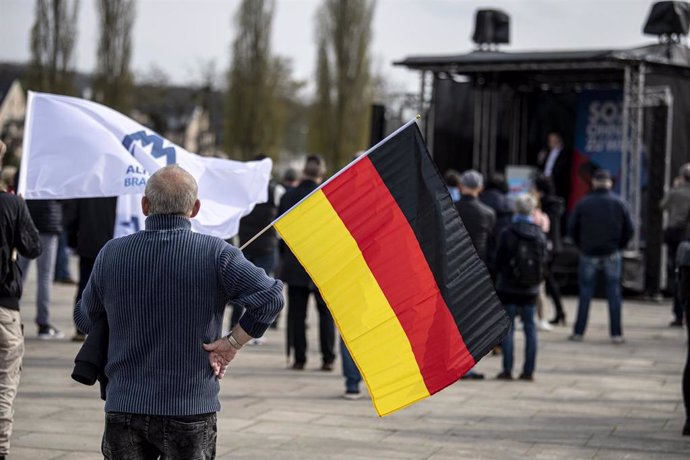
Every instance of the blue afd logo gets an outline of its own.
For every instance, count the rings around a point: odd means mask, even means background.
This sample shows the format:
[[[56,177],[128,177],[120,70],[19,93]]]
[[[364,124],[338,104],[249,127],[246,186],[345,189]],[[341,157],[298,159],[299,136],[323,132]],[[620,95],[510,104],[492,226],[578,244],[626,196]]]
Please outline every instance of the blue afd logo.
[[[163,138],[156,134],[148,134],[143,130],[125,136],[122,142],[123,146],[133,155],[133,143],[136,141],[140,142],[141,146],[145,147],[152,143],[153,146],[150,154],[155,158],[166,157],[166,165],[176,164],[176,153],[175,148],[171,146],[167,147],[163,147]]]

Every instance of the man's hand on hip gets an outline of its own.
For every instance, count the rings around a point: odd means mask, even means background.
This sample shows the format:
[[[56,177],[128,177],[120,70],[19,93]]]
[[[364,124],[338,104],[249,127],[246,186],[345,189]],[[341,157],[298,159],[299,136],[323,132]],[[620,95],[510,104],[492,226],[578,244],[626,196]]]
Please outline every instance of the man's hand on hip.
[[[203,344],[204,349],[209,353],[209,362],[214,372],[215,376],[219,379],[223,378],[229,364],[234,358],[238,350],[232,347],[226,338],[223,337],[209,344]]]

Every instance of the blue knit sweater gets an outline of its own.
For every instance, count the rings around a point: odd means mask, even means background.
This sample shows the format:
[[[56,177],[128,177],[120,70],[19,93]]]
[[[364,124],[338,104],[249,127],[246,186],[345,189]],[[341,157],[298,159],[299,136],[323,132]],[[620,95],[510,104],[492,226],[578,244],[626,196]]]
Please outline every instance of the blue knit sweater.
[[[108,242],[97,257],[92,274],[80,302],[75,306],[74,319],[79,329],[88,333],[93,323],[105,313],[110,328],[107,366],[104,370],[109,380],[105,410],[109,412],[125,412],[167,416],[190,415],[216,412],[221,408],[218,397],[219,386],[202,345],[220,338],[225,307],[228,302],[247,308],[239,323],[250,336],[259,337],[265,332],[283,306],[282,283],[267,276],[265,272],[247,261],[239,250],[215,237],[191,232],[191,222],[185,216],[155,215],[146,218],[146,230]]]

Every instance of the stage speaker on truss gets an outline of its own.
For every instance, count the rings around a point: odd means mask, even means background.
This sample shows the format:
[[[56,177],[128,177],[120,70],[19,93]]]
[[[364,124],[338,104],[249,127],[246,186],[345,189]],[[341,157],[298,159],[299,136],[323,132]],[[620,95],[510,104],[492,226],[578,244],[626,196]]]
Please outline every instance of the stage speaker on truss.
[[[475,22],[475,30],[472,38],[475,43],[481,46],[486,45],[492,45],[505,43],[509,43],[510,39],[510,19],[507,13],[496,9],[481,9],[476,11]]]
[[[669,37],[687,35],[690,27],[690,3],[682,1],[661,1],[653,4],[644,27],[643,32],[648,35],[654,35],[662,37]]]

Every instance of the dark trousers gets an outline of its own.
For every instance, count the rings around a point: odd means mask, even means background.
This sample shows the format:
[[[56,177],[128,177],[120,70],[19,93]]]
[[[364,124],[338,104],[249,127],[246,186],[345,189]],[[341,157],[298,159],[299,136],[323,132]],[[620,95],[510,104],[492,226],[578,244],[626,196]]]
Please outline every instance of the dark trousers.
[[[305,287],[288,285],[288,302],[287,339],[288,347],[294,348],[294,363],[306,363],[306,354],[307,350],[306,331],[307,304],[310,294],[314,293],[319,316],[320,348],[323,364],[331,364],[335,359],[335,328],[333,319],[318,289]]]
[[[126,413],[106,413],[105,429],[102,442],[102,452],[105,458],[109,460],[125,459],[129,460],[180,459],[215,459],[217,432],[215,413],[190,416],[168,417]]]
[[[545,277],[545,286],[547,294],[552,298],[556,314],[554,319],[564,318],[564,312],[559,285],[557,283],[551,270],[548,270]]]
[[[690,421],[690,321],[686,321],[685,325],[688,329],[688,355],[685,361],[685,369],[683,372],[683,401],[685,404],[685,418]],[[686,300],[683,304],[684,304],[686,318],[690,318],[690,300]]]
[[[667,279],[673,298],[672,312],[674,316],[675,321],[679,322],[683,322],[683,306],[677,295],[677,287],[675,282],[676,278],[675,269],[676,252],[682,240],[678,241],[674,240],[667,240]]]
[[[81,298],[84,290],[87,284],[94,266],[95,262],[95,258],[85,257],[80,256],[79,261],[79,272],[80,270],[79,283],[78,288],[75,300],[75,305]],[[75,327],[79,333],[84,333],[81,331],[75,326]]]

